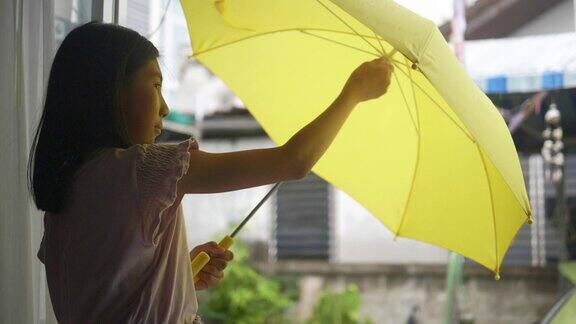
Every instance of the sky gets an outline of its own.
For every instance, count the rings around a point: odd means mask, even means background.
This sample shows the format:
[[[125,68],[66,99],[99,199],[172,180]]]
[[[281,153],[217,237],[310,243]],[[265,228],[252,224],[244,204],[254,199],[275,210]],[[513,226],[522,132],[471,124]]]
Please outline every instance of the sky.
[[[446,21],[451,18],[453,10],[452,8],[453,4],[453,0],[395,0],[396,2],[426,18],[427,18],[435,22],[437,25]],[[476,0],[466,0],[467,4],[469,5],[473,4]]]

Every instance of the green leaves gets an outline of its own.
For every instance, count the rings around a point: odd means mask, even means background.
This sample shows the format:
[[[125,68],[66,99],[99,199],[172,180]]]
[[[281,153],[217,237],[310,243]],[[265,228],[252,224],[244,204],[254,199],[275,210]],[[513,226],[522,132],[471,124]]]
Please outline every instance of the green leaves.
[[[308,320],[307,324],[321,324],[325,323],[346,324],[355,324],[360,323],[359,318],[360,295],[357,286],[353,284],[349,284],[344,292],[340,293],[331,292],[327,291],[322,293],[315,307],[312,317]],[[371,319],[364,319],[364,323],[372,323]]]
[[[282,293],[279,282],[265,277],[255,271],[247,262],[247,247],[237,241],[233,247],[235,257],[233,261],[229,263],[225,271],[225,275],[219,286],[208,291],[207,301],[201,302],[199,312],[204,320],[208,323],[236,323],[240,324],[267,323],[281,320],[282,314],[293,302]]]
[[[197,292],[199,299],[199,314],[206,323],[226,324],[230,323],[244,324],[265,323],[269,324],[292,323],[295,321],[290,320],[284,316],[285,311],[293,305],[299,294],[295,279],[290,277],[268,278],[260,274],[251,267],[248,261],[248,250],[246,246],[237,240],[232,248],[234,253],[234,260],[227,265],[224,277],[218,286],[207,291]],[[321,293],[312,315],[306,324],[323,324],[327,323],[342,324],[369,324],[374,323],[369,319],[359,320],[360,295],[357,285],[349,284],[344,292],[338,293],[328,291]]]

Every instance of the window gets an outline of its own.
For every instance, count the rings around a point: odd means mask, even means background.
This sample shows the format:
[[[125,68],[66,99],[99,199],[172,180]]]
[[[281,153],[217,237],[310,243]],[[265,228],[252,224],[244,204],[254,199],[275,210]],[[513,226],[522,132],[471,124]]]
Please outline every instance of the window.
[[[309,259],[330,260],[332,233],[331,229],[332,201],[332,194],[330,184],[311,172],[307,177],[298,181],[286,182],[278,188],[277,197],[277,218],[274,232],[275,242],[275,254],[277,260],[290,259]]]

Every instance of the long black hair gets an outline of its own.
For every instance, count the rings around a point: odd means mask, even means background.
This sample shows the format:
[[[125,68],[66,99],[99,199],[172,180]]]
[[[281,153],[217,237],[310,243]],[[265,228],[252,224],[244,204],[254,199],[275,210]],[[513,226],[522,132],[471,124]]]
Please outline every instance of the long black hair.
[[[149,61],[160,56],[157,48],[149,41],[135,31],[118,25],[95,22],[90,22],[74,29],[65,38],[59,48],[52,64],[47,87],[43,111],[31,148],[28,163],[28,188],[32,195],[38,209],[55,213],[63,211],[74,174],[90,154],[102,149],[111,147],[126,148],[132,145],[127,134],[126,126],[120,107],[122,86],[127,84],[130,76]]]

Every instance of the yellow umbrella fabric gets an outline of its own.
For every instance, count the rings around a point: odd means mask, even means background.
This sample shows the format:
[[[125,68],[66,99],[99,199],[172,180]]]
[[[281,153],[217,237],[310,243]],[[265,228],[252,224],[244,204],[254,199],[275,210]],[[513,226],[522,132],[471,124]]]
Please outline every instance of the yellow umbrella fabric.
[[[275,143],[281,145],[324,110],[339,93],[351,72],[361,63],[388,54],[395,65],[392,83],[383,97],[358,104],[330,147],[313,168],[314,172],[358,201],[397,236],[419,240],[457,252],[498,273],[503,258],[512,240],[523,223],[529,221],[531,213],[518,158],[507,126],[496,108],[467,75],[449,48],[436,25],[390,0],[181,0],[188,26],[194,57],[215,74],[237,95]]]

